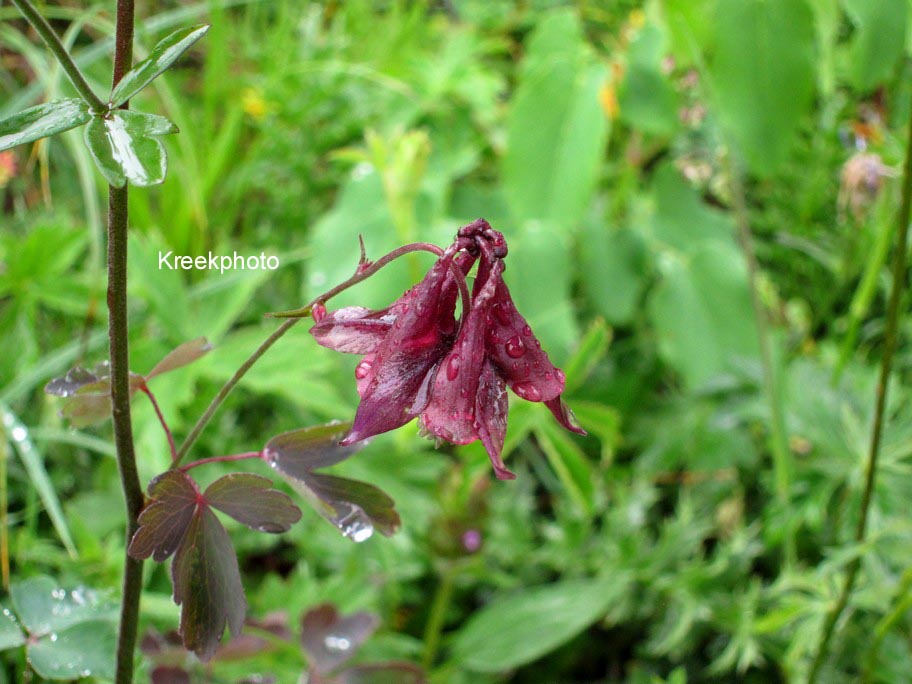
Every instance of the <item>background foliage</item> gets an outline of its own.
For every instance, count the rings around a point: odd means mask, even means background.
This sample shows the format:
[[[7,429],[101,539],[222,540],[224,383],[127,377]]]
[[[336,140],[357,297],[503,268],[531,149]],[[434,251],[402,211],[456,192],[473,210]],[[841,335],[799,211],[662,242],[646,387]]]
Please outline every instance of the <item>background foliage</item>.
[[[869,538],[862,549],[852,544],[871,418],[902,149],[899,132],[911,106],[907,0],[663,0],[594,3],[553,1],[333,2],[214,0],[207,3],[149,2],[138,30],[138,56],[173,28],[203,21],[213,24],[205,41],[136,99],[175,122],[182,134],[166,140],[172,176],[164,187],[131,193],[131,367],[148,369],[172,347],[205,334],[214,352],[160,381],[158,399],[177,434],[184,434],[222,382],[272,328],[262,313],[296,307],[353,272],[359,233],[374,258],[406,240],[449,242],[457,226],[483,215],[511,241],[509,283],[519,306],[568,378],[568,399],[592,437],[578,440],[554,428],[537,405],[513,402],[506,451],[517,482],[494,482],[480,446],[435,449],[408,427],[381,437],[338,471],[379,485],[395,498],[404,526],[396,536],[354,545],[311,511],[283,538],[266,538],[229,521],[254,619],[285,610],[291,622],[321,601],[378,614],[383,628],[358,652],[362,661],[404,660],[424,664],[439,683],[792,681],[804,676],[846,564],[862,553],[862,569],[824,681],[911,682],[912,434],[908,347],[901,346]],[[4,581],[14,589],[5,602],[38,641],[28,647],[34,677],[80,677],[41,667],[50,631],[90,622],[96,646],[108,638],[123,546],[116,469],[108,426],[72,431],[40,388],[76,362],[93,363],[104,355],[102,180],[77,135],[72,132],[0,155],[0,410],[5,438],[0,454]],[[318,348],[301,325],[257,364],[195,448],[197,458],[258,448],[267,436],[308,424],[350,419],[357,401],[351,360]],[[71,92],[58,67],[9,7],[0,7],[0,116]],[[58,2],[42,8],[103,92],[114,28],[109,3]],[[218,658],[198,681],[230,681],[259,672],[294,682],[305,655],[275,641],[261,643],[249,659]],[[279,255],[278,272],[181,273],[158,269],[158,252]],[[51,628],[15,594],[43,586],[100,592],[74,620]],[[427,257],[411,255],[333,304],[385,305],[421,275]],[[169,467],[168,448],[149,405],[134,405],[138,452],[144,480]],[[165,568],[150,565],[143,601],[145,629],[166,632],[177,624]],[[22,647],[4,654],[8,681],[19,681],[28,667]],[[23,633],[0,618],[0,646],[22,644]],[[749,272],[743,227],[750,226],[761,271]],[[761,353],[764,335],[773,351],[766,366]]]

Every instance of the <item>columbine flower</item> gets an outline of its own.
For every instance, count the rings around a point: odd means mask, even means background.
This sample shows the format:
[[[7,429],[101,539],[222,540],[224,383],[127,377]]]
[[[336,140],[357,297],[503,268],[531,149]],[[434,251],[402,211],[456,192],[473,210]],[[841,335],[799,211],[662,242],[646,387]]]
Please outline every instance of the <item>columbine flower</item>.
[[[501,457],[507,425],[507,387],[524,400],[545,403],[563,427],[585,435],[561,397],[565,381],[563,372],[552,364],[526,321],[516,309],[502,276],[507,249],[505,238],[481,218],[459,230],[456,241],[442,255],[423,280],[386,309],[375,311],[351,306],[322,316],[310,330],[319,344],[335,350],[365,355],[355,372],[361,399],[351,430],[340,444],[347,445],[396,428],[419,416],[422,431],[455,444],[466,444],[481,439],[499,479],[514,479]],[[465,300],[463,314],[457,326],[454,310],[462,282],[477,260],[479,264],[470,303]]]

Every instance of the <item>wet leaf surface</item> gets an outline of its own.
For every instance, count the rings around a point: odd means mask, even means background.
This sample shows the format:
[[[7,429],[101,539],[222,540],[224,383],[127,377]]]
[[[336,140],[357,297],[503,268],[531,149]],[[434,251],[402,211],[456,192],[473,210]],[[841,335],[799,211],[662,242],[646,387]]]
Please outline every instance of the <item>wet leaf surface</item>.
[[[88,105],[80,99],[62,99],[38,105],[17,113],[0,121],[0,151],[66,131],[86,123],[91,119]]]
[[[379,622],[378,618],[370,613],[358,612],[345,616],[341,616],[334,605],[326,603],[308,611],[302,618],[301,643],[314,669],[322,675],[333,671],[353,656],[360,647],[377,629]]]
[[[272,488],[272,482],[267,478],[247,473],[234,473],[219,478],[208,487],[204,495],[207,503],[254,530],[271,533],[285,532],[301,518],[301,511],[286,494]]]
[[[160,184],[165,178],[167,168],[166,151],[157,137],[177,132],[176,126],[165,118],[160,116],[124,110],[116,110],[104,117],[96,117],[91,120],[85,130],[84,140],[97,166],[109,184],[119,188],[128,183],[142,187]]]

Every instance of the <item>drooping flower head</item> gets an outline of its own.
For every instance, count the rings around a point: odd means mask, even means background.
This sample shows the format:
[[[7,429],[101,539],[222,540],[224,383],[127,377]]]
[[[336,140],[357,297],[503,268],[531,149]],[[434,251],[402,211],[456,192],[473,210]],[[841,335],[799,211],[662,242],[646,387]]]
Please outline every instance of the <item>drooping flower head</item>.
[[[396,428],[418,417],[423,432],[458,445],[481,440],[500,479],[514,478],[501,459],[507,424],[507,387],[524,400],[545,403],[563,427],[585,435],[561,397],[565,383],[564,373],[552,364],[525,319],[518,313],[502,276],[508,250],[505,238],[481,218],[459,230],[455,242],[445,250],[423,280],[386,309],[375,311],[353,306],[325,314],[310,330],[319,344],[340,351],[364,355],[355,373],[361,399],[351,430],[340,443],[347,445]],[[465,279],[477,261],[478,266],[472,293],[468,296]],[[462,291],[463,307],[458,323],[454,312]]]

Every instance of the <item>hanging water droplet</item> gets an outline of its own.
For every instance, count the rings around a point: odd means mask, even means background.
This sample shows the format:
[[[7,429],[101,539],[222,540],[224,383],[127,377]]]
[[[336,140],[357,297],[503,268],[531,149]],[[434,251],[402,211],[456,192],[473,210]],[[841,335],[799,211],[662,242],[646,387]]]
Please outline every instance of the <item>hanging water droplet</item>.
[[[447,367],[446,371],[447,379],[451,381],[455,380],[459,373],[459,357],[456,355],[452,355],[449,359],[447,363]]]
[[[332,520],[340,530],[343,536],[347,537],[358,543],[365,541],[373,535],[374,529],[372,524],[369,518],[359,506],[343,502],[334,505],[337,514]]]
[[[525,354],[526,348],[523,341],[519,335],[514,335],[505,344],[506,354],[512,358],[520,358]]]
[[[51,633],[49,636],[49,640],[52,642],[56,642],[58,639],[58,635],[55,633]]]
[[[372,365],[371,361],[364,359],[358,364],[355,370],[355,376],[357,380],[361,380],[365,378],[369,373],[371,369]]]
[[[522,383],[517,383],[513,388],[514,392],[520,397],[529,401],[539,401],[541,398],[541,393],[531,382],[524,382]]]
[[[345,652],[351,649],[352,643],[347,637],[334,635],[327,635],[324,640],[324,645],[328,651]]]

